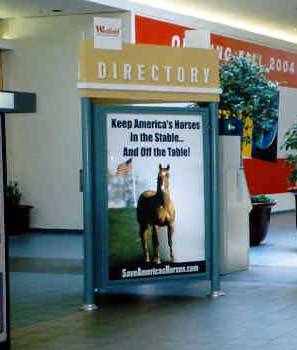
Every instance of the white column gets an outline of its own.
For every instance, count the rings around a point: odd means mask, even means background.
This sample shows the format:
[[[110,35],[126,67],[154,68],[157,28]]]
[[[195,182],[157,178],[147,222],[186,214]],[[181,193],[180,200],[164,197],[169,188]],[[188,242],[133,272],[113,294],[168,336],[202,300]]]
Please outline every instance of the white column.
[[[240,165],[240,136],[220,136],[220,159],[219,157],[220,165],[219,169],[220,181],[220,230],[221,252],[220,254],[221,260],[220,264],[221,268],[221,273],[228,273],[247,269],[249,266],[249,212],[252,208],[244,171]]]

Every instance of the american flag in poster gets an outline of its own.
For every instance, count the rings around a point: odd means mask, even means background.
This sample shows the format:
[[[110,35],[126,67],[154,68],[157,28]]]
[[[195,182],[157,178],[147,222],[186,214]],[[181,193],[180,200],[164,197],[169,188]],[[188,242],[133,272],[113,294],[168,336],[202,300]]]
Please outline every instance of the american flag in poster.
[[[132,169],[132,158],[131,158],[126,161],[122,163],[119,164],[116,171],[116,175],[119,176],[127,175]]]

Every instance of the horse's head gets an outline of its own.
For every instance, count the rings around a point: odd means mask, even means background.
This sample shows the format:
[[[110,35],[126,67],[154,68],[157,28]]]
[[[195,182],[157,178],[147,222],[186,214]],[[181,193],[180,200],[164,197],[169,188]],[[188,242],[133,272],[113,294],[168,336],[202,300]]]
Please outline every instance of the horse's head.
[[[166,168],[162,168],[161,164],[159,165],[158,182],[158,191],[165,192],[169,191],[169,173],[170,167],[168,164]]]

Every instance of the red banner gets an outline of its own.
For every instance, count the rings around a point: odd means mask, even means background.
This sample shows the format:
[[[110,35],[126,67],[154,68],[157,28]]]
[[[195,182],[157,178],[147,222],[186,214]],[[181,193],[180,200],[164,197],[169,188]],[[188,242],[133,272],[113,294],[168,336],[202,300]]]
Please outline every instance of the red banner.
[[[158,45],[171,46],[178,47],[183,46],[184,34],[185,30],[192,28],[190,28],[161,21],[140,16],[135,16],[135,24],[136,44],[145,44]]]
[[[269,162],[263,161],[256,159],[244,159],[244,166],[248,187],[252,195],[256,195],[266,193],[266,194],[283,193],[287,192],[288,187],[288,178],[292,168],[287,164],[285,159],[278,159],[276,163]]]
[[[217,49],[220,59],[225,59],[233,53],[238,53],[246,56],[250,56],[253,61],[258,64],[263,64],[269,68],[269,79],[279,82],[281,86],[293,87],[297,87],[297,54],[256,44],[219,35],[211,34],[211,44],[213,48]],[[140,16],[135,16],[136,36],[136,43],[141,44],[147,44],[164,45],[182,47],[184,42],[184,31],[191,28],[144,17]]]

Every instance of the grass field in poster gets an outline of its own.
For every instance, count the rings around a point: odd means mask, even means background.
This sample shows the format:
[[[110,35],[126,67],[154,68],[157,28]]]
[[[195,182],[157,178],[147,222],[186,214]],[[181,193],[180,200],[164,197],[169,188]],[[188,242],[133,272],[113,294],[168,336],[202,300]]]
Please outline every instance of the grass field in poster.
[[[138,234],[138,224],[136,218],[136,213],[135,208],[108,208],[109,234],[109,259],[110,267],[113,268],[119,266],[138,264],[138,265],[142,264],[143,258],[141,246]]]

